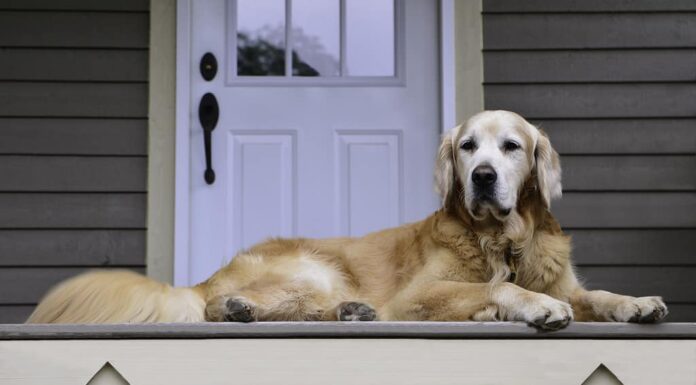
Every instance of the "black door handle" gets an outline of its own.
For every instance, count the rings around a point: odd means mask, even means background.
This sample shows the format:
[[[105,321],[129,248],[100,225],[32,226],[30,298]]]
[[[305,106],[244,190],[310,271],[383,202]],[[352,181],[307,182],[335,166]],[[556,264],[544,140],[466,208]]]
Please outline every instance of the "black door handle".
[[[206,169],[204,174],[204,178],[207,184],[213,184],[215,180],[215,173],[212,167],[211,150],[212,132],[215,128],[217,124],[219,116],[219,107],[215,96],[211,93],[205,93],[201,99],[199,106],[199,120],[204,132],[204,141],[205,153]]]

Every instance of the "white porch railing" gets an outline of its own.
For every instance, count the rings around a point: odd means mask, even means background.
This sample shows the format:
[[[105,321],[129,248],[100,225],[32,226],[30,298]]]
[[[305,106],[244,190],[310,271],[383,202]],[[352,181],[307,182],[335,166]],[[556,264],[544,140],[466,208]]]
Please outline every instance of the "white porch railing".
[[[328,323],[179,324],[121,325],[0,325],[0,384],[245,384],[318,384],[397,384],[401,385],[470,384],[696,384],[696,323],[669,323],[658,325],[575,323],[558,332],[541,332],[519,323]]]

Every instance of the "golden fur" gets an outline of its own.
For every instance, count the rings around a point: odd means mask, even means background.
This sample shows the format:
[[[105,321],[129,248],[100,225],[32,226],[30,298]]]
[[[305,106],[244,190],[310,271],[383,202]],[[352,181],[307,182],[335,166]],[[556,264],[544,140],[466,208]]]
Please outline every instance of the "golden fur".
[[[545,329],[556,329],[564,326],[573,318],[584,321],[623,321],[652,322],[661,320],[668,312],[660,297],[635,298],[601,291],[586,291],[577,280],[570,258],[570,238],[564,235],[549,209],[551,199],[560,195],[560,163],[546,136],[516,114],[503,111],[490,111],[479,114],[444,136],[440,149],[435,181],[443,201],[443,207],[422,221],[369,234],[361,238],[311,239],[271,239],[241,253],[206,281],[192,288],[173,288],[130,272],[91,272],[61,283],[47,295],[27,321],[33,323],[67,322],[76,323],[147,322],[353,320],[380,320],[487,321],[500,320],[523,321]],[[514,197],[509,195],[497,204],[482,204],[468,197],[471,163],[479,161],[494,165],[510,184]],[[465,136],[492,143],[490,148],[468,153],[458,149]],[[497,138],[506,134],[521,143],[520,152],[499,151],[495,145]],[[514,203],[509,214],[503,210],[504,201]]]

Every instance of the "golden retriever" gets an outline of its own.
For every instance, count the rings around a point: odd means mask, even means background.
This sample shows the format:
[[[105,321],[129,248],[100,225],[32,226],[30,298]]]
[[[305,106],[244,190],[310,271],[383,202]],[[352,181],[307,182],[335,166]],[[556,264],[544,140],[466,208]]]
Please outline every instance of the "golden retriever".
[[[657,322],[666,316],[668,310],[660,297],[632,297],[598,290],[586,291],[576,277],[570,257],[570,241],[549,211],[551,200],[561,196],[561,173],[559,157],[546,135],[517,114],[505,111],[484,111],[444,135],[437,160],[436,185],[443,207],[422,221],[369,234],[361,238],[313,239],[271,239],[242,252],[205,282],[191,288],[175,288],[129,272],[91,272],[61,283],[46,296],[27,321],[33,323],[58,323],[314,321],[522,321],[543,329],[560,329],[574,319],[582,321]]]

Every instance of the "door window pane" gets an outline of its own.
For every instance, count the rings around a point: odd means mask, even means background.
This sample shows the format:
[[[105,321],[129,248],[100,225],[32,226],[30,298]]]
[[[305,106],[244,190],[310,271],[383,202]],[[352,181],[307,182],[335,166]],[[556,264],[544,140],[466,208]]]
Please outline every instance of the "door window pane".
[[[340,75],[340,9],[339,0],[292,0],[292,43],[293,47],[292,66],[292,76],[318,76],[331,77]]]
[[[346,13],[345,17],[346,23],[346,68],[348,76],[395,76],[395,19],[394,0],[346,0]]]
[[[357,77],[359,82],[370,82],[372,78],[396,78],[397,72],[396,58],[397,0],[228,0],[230,15],[234,19],[230,38],[237,40],[236,45],[229,54],[233,64],[230,69],[233,78],[261,79],[268,78],[262,82],[301,82],[301,78],[326,78],[331,82]],[[321,84],[322,80],[312,79],[310,84]]]
[[[285,0],[237,0],[237,76],[285,76]]]

